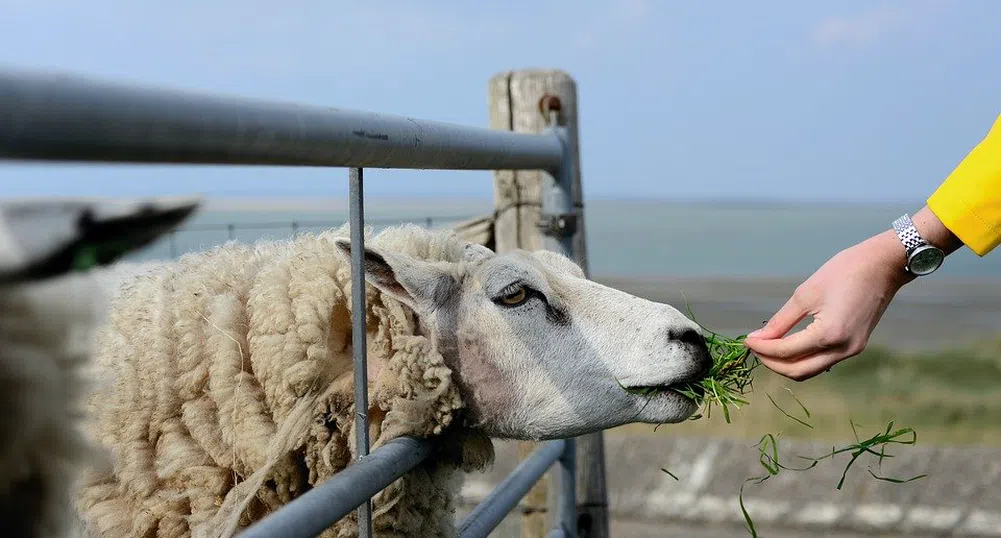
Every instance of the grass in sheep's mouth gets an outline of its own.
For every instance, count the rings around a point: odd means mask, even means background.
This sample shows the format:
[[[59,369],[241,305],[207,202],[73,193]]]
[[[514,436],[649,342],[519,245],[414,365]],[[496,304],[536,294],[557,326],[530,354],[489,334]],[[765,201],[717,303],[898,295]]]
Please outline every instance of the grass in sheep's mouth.
[[[684,389],[679,389],[680,393],[702,405],[705,416],[709,418],[713,406],[720,406],[726,422],[730,423],[730,409],[748,404],[743,396],[753,388],[751,374],[760,364],[743,342],[745,335],[734,338],[728,338],[711,331],[706,330],[705,338],[713,363],[708,375],[697,383],[688,384]],[[702,413],[691,416],[690,420],[696,420],[702,417]]]
[[[641,395],[651,395],[670,390],[674,391],[694,401],[702,407],[702,413],[695,414],[688,420],[697,420],[703,416],[709,417],[714,406],[720,407],[727,423],[730,423],[730,411],[748,403],[743,397],[752,389],[751,374],[760,364],[743,342],[746,335],[729,338],[702,327],[705,341],[709,349],[713,364],[707,376],[698,382],[677,384],[669,386],[637,387],[622,387],[628,392]]]

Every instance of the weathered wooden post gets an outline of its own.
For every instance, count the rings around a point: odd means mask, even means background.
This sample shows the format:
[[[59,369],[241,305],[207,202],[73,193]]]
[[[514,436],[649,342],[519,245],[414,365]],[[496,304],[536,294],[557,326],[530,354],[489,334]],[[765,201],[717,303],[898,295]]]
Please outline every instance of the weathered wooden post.
[[[576,82],[568,74],[557,70],[523,70],[500,73],[492,78],[489,85],[490,127],[537,134],[549,127],[550,113],[556,111],[559,123],[569,130],[569,146],[574,165],[570,201],[576,215],[573,223],[572,257],[588,273],[580,171]],[[502,252],[516,248],[535,250],[543,248],[542,219],[543,171],[495,171],[494,178],[495,218],[494,229],[495,251]],[[599,432],[577,439],[579,537],[608,538],[607,497],[604,470],[603,435]],[[524,498],[528,510],[522,518],[522,538],[541,538],[547,533],[547,498],[548,478],[543,478]],[[537,447],[534,443],[519,443],[519,453],[522,458]]]

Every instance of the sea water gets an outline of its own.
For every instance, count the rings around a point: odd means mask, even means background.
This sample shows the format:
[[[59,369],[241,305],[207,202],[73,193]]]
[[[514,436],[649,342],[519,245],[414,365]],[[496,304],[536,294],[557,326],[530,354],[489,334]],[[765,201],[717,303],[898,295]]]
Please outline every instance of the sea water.
[[[588,262],[593,275],[623,277],[806,277],[839,251],[889,228],[892,221],[902,213],[915,211],[914,205],[770,204],[619,200],[598,200],[586,202],[585,217]],[[203,209],[171,237],[162,239],[136,255],[134,259],[166,258],[208,248],[232,239],[248,242],[266,238],[287,238],[294,232],[316,232],[345,223],[349,215],[342,201],[325,210],[262,205],[238,210]],[[450,201],[416,199],[390,203],[368,202],[365,215],[377,230],[391,223],[409,222],[436,227],[450,226],[467,218],[489,214],[493,209],[490,200]],[[979,258],[965,247],[947,259],[945,266],[930,278],[967,277],[1001,277],[1001,253]]]

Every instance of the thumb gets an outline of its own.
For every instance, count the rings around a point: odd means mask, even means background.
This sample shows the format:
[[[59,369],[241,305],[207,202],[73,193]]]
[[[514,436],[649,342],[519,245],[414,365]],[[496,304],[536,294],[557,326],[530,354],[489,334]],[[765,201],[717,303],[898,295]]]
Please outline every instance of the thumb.
[[[795,297],[789,299],[777,313],[761,328],[748,334],[746,338],[769,339],[780,338],[805,317],[805,310],[799,304]]]

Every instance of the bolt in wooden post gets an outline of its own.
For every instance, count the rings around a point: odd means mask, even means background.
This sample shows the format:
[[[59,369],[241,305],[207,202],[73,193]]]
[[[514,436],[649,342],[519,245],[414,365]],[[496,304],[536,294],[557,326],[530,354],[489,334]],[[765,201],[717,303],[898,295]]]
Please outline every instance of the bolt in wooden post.
[[[539,103],[546,95],[556,97],[560,102],[559,123],[568,128],[571,141],[570,148],[576,171],[570,194],[577,220],[573,240],[573,258],[588,273],[580,171],[576,82],[568,74],[557,70],[522,70],[500,73],[492,78],[489,85],[490,127],[537,134],[549,126],[549,118]],[[538,225],[541,219],[543,172],[502,170],[494,173],[494,193],[496,217],[494,227],[495,251],[502,252],[514,249],[537,250],[543,248],[543,236]],[[581,537],[608,538],[607,497],[604,470],[603,435],[599,432],[577,438],[579,533]],[[546,535],[551,519],[546,512],[535,511],[553,506],[553,499],[547,499],[550,472],[529,492],[524,501],[530,511],[522,519],[522,538],[540,538]],[[523,458],[537,446],[523,441],[519,446],[519,455]]]

